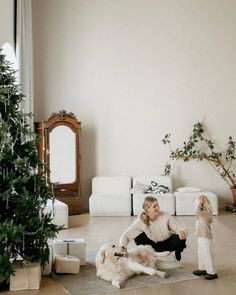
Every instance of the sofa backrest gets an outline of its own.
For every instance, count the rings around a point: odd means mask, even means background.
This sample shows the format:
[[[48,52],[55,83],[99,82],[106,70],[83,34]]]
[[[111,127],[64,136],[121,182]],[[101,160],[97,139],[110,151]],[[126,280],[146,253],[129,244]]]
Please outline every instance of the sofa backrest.
[[[133,177],[133,186],[138,182],[145,184],[150,185],[151,181],[154,181],[158,183],[158,185],[163,185],[168,187],[169,188],[169,192],[172,193],[172,181],[170,176],[135,176],[137,177]]]
[[[92,194],[97,193],[129,193],[131,188],[131,178],[126,176],[97,176],[92,179]]]

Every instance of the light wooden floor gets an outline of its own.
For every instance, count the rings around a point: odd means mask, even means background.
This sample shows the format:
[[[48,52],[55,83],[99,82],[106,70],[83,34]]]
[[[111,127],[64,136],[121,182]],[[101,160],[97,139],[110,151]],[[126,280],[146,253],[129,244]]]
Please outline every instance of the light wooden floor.
[[[208,281],[204,279],[184,281],[175,283],[130,290],[112,293],[117,295],[122,292],[122,295],[160,295],[186,295],[219,295],[231,295],[236,293],[236,213],[221,211],[219,216],[214,217],[214,224],[213,228],[216,258],[216,263],[218,270],[219,280]],[[59,233],[59,238],[78,238],[82,237],[86,239],[87,248],[93,248],[98,247],[102,244],[109,241],[117,242],[121,233],[131,224],[135,217],[90,217],[87,213],[82,215],[69,217],[69,229],[63,230]],[[177,216],[176,219],[187,226],[189,230],[189,235],[187,241],[187,247],[184,252],[183,257],[181,261],[185,268],[191,271],[197,268],[196,239],[194,235],[194,216]],[[27,291],[1,292],[1,294],[8,295],[18,294],[21,295],[64,295],[63,288],[49,277],[44,277],[41,282],[41,288],[37,291]]]

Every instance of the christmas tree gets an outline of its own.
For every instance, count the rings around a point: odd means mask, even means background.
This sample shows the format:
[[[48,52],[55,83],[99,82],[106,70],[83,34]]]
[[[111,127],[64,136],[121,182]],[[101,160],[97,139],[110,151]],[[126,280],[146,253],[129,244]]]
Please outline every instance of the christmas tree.
[[[52,194],[46,181],[46,174],[45,169],[38,169],[44,165],[39,162],[37,151],[38,139],[37,135],[30,130],[30,123],[32,119],[32,113],[25,114],[22,109],[22,105],[24,98],[20,87],[16,82],[16,72],[12,69],[10,64],[0,50],[0,284],[8,282],[10,276],[13,272],[12,263],[15,259],[23,259],[31,262],[38,261],[43,265],[47,262],[49,254],[49,250],[47,242],[48,238],[54,238],[61,228],[53,224],[51,214],[44,214],[43,210],[48,200],[53,198]]]

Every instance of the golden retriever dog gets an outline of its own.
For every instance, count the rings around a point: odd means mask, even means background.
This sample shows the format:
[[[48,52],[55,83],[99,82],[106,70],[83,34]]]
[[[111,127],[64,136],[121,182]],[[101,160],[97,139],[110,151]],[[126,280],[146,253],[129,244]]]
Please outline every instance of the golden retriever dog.
[[[104,280],[112,282],[112,285],[118,288],[123,288],[126,280],[135,274],[139,274],[158,275],[162,278],[166,278],[166,273],[156,269],[157,261],[159,256],[166,256],[170,254],[170,251],[161,252],[157,253],[151,246],[145,245],[146,246],[141,245],[134,249],[126,252],[122,247],[115,245],[111,243],[107,243],[102,245],[96,256],[95,262],[97,271],[97,276]]]

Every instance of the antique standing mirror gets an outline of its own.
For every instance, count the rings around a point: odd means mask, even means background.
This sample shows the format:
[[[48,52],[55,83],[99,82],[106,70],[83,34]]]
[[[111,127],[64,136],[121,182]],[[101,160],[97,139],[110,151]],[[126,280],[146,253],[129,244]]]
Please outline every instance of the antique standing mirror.
[[[80,137],[81,123],[77,121],[76,116],[72,113],[67,113],[63,110],[58,113],[53,113],[50,118],[46,121],[36,123],[37,132],[41,135],[41,141],[39,145],[39,155],[42,162],[45,163],[49,170],[47,176],[49,181],[54,184],[54,193],[56,198],[68,204],[69,208],[69,215],[78,214],[82,212],[82,204],[80,190],[81,192],[80,169]]]

